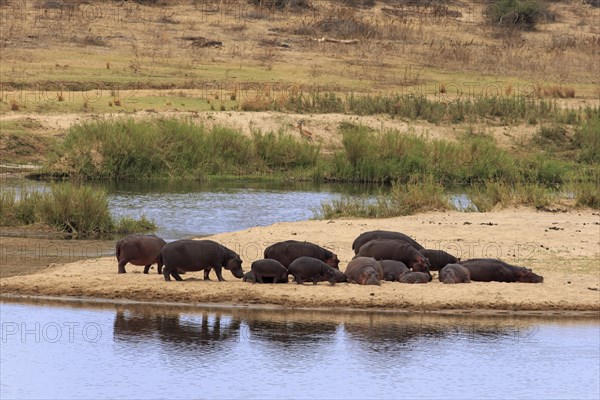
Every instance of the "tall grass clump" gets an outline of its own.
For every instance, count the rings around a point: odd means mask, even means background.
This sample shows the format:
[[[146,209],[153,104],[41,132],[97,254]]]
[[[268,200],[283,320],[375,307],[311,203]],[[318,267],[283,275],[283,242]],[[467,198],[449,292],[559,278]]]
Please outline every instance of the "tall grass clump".
[[[600,209],[600,181],[593,182],[581,183],[575,186],[574,193],[576,201],[576,205],[580,207],[587,207],[595,209]]]
[[[548,207],[557,196],[543,185],[538,184],[510,183],[498,181],[491,181],[484,184],[471,187],[467,192],[472,204],[476,207],[476,211],[485,212],[497,209],[521,206],[532,206],[539,209],[543,209]]]
[[[593,114],[581,124],[575,132],[573,140],[573,146],[579,150],[578,161],[590,164],[596,164],[600,163],[600,113],[597,112]]]
[[[276,133],[272,132],[264,133],[260,131],[254,131],[252,134],[252,142],[257,156],[264,161],[267,166],[273,168],[281,168],[286,169],[296,167],[307,167],[314,166],[317,162],[320,151],[320,147],[307,142],[306,140],[300,140],[291,134],[287,134],[282,131]]]
[[[155,224],[144,217],[139,220],[126,217],[116,221],[110,213],[108,206],[108,200],[106,192],[85,186],[78,186],[70,184],[53,185],[50,191],[42,192],[21,192],[19,196],[13,191],[5,191],[0,194],[0,226],[14,226],[36,224],[42,224],[53,228],[61,232],[84,236],[112,233],[129,233],[136,232],[141,233],[156,229]]]
[[[428,141],[409,132],[403,133],[397,130],[375,131],[363,126],[343,123],[340,128],[342,139],[343,149],[335,153],[333,158],[331,174],[334,178],[351,181],[374,182],[389,182],[396,181],[407,183],[414,176],[433,176],[437,181],[447,183],[469,183],[490,179],[515,180],[518,176],[514,159],[506,152],[498,148],[491,139],[478,137],[465,137],[458,143],[440,140]]]
[[[104,121],[87,123],[71,128],[64,142],[61,158],[57,165],[63,165],[71,175],[87,179],[129,180],[172,177],[183,178],[194,178],[206,175],[237,175],[242,174],[251,175],[269,168],[280,170],[314,165],[320,150],[318,146],[302,142],[290,135],[254,133],[251,138],[236,130],[218,126],[207,128],[187,120],[172,118],[140,121],[128,120]]]
[[[320,209],[314,212],[316,218],[321,219],[344,217],[383,218],[416,214],[420,212],[437,211],[442,211],[454,208],[450,202],[443,186],[430,177],[422,181],[415,181],[407,183],[393,183],[389,194],[380,195],[375,199],[358,199],[345,196],[341,198],[322,203]]]

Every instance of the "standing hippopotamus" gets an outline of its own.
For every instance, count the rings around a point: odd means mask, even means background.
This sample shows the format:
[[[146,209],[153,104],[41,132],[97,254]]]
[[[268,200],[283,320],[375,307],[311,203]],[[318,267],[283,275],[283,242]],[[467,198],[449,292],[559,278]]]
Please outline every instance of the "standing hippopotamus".
[[[219,281],[225,280],[222,276],[222,268],[228,269],[237,278],[243,278],[242,261],[237,253],[220,244],[210,240],[195,240],[183,239],[169,243],[163,247],[160,256],[164,265],[163,274],[166,281],[170,281],[170,276],[172,276],[178,281],[182,280],[178,273],[178,270],[187,271],[197,271],[204,270],[204,279],[209,280],[210,268],[214,269]]]
[[[466,283],[470,283],[470,271],[465,267],[460,264],[450,263],[445,266],[440,270],[439,275],[439,281],[445,284]]]
[[[288,268],[293,261],[300,257],[305,256],[318,259],[326,263],[335,269],[339,269],[339,260],[336,254],[315,244],[308,242],[303,242],[292,240],[285,241],[276,243],[266,248],[264,252],[264,259],[274,259],[280,262],[284,267]]]
[[[514,266],[497,259],[482,258],[480,259],[473,259],[462,261],[459,263],[465,267],[470,271],[470,277],[471,281],[479,281],[488,282],[492,281],[505,282],[543,283],[543,277],[535,274],[532,270],[524,267]]]
[[[430,270],[436,271],[440,270],[448,264],[456,263],[461,260],[445,251],[439,250],[427,249],[423,249],[419,252],[428,259],[430,263]]]
[[[420,250],[424,248],[424,247],[414,240],[414,239],[407,235],[399,232],[379,230],[364,232],[357,237],[352,244],[352,248],[357,255],[362,245],[368,242],[375,239],[390,239],[399,240],[407,243],[415,248],[415,249]]]
[[[162,273],[162,263],[159,259],[161,249],[167,244],[162,238],[152,235],[130,235],[120,240],[116,243],[115,250],[116,257],[118,261],[118,274],[126,273],[125,266],[128,262],[134,265],[141,265],[145,266],[143,273],[147,275],[152,264],[157,263],[158,269],[158,274]]]
[[[289,273],[293,275],[297,284],[303,284],[304,281],[312,281],[315,285],[322,279],[327,280],[331,285],[335,285],[336,281],[336,276],[335,269],[321,260],[312,257],[302,256],[291,262],[288,269]]]
[[[258,260],[252,263],[251,267],[251,271],[254,275],[255,283],[265,283],[265,278],[271,278],[273,284],[274,283],[283,282],[288,283],[288,278],[289,272],[279,261],[271,259],[261,259],[263,260]]]
[[[385,281],[399,281],[399,278],[405,273],[410,272],[410,270],[404,263],[400,261],[390,260],[381,260],[380,264],[382,268]]]
[[[425,273],[421,272],[407,272],[400,276],[399,280],[397,280],[401,283],[415,284],[424,283],[431,281],[431,276]]]
[[[371,257],[359,257],[354,258],[349,262],[345,272],[349,283],[357,283],[361,285],[381,285],[381,281],[384,277],[384,273],[380,264],[377,260]]]
[[[420,252],[410,245],[402,241],[391,239],[376,239],[368,242],[361,246],[358,256],[372,257],[378,260],[392,260],[401,261],[414,271],[419,272],[423,272],[429,275],[431,281],[430,266],[429,260],[423,256]]]

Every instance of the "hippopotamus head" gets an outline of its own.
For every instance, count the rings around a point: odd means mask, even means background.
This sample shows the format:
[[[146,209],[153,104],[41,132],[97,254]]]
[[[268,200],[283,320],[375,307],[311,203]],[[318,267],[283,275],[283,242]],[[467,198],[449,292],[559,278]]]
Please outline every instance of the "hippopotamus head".
[[[543,283],[544,278],[541,276],[534,273],[533,273],[531,269],[525,268],[523,267],[518,270],[517,273],[518,278],[517,282],[532,283]]]
[[[324,272],[324,277],[330,284],[331,285],[335,285],[337,281],[337,278],[336,269],[329,267],[330,268],[326,268]]]
[[[330,266],[335,269],[339,269],[339,265],[340,261],[335,253],[334,255],[333,253],[332,257],[329,258],[324,261],[324,262]]]
[[[376,285],[381,286],[381,283],[378,275],[376,271],[372,270],[373,271],[369,270],[370,271],[365,271],[364,275],[361,278],[363,281],[365,285]]]
[[[229,259],[226,266],[225,265],[225,269],[229,270],[236,278],[242,278],[244,277],[244,273],[242,267],[242,261],[240,257],[236,255],[235,257]]]
[[[415,272],[421,272],[425,273],[429,275],[429,281],[433,280],[432,279],[432,276],[430,272],[431,265],[429,259],[423,256],[418,256],[416,261],[412,266],[412,270]]]

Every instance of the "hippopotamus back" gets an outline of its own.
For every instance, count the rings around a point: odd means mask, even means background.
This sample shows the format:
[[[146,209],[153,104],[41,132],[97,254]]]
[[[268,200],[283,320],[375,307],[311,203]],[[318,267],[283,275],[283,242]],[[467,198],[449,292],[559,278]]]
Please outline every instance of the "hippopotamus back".
[[[470,272],[467,268],[460,264],[450,263],[452,264],[448,264],[441,269],[439,273],[439,281],[445,284],[468,283],[470,282]]]
[[[383,272],[384,280],[389,281],[398,281],[401,275],[405,273],[410,272],[409,268],[401,261],[389,260],[382,260],[380,262]]]
[[[324,262],[336,269],[338,269],[339,261],[336,254],[328,250],[313,243],[307,242],[303,242],[292,240],[285,241],[276,243],[266,248],[264,252],[264,259],[273,259],[279,261],[284,267],[288,268],[293,261],[300,257],[305,256],[315,258]]]
[[[489,281],[506,282],[541,283],[543,283],[543,277],[535,274],[532,270],[524,267],[514,266],[497,259],[481,258],[479,259],[471,259],[463,261],[459,263],[468,269],[470,273],[470,280],[475,281],[491,282]]]
[[[428,259],[430,263],[430,270],[436,271],[440,270],[448,264],[458,263],[459,259],[458,258],[446,252],[441,250],[427,249],[423,249],[419,252]]]
[[[425,248],[408,235],[399,232],[380,230],[375,230],[362,233],[355,239],[352,245],[352,248],[357,255],[362,245],[368,242],[375,239],[390,239],[399,240],[409,244],[417,250]]]

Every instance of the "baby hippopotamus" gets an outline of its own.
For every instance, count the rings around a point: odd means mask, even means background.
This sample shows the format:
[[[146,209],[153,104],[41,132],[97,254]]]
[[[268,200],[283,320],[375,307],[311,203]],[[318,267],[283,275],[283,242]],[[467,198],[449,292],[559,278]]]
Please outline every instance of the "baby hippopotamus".
[[[348,263],[345,273],[349,283],[356,283],[362,285],[381,285],[381,280],[383,279],[384,275],[381,265],[377,260],[371,257],[356,257]]]
[[[385,281],[399,281],[400,277],[405,273],[410,272],[409,268],[401,261],[389,260],[381,260],[380,263],[382,268]]]
[[[400,276],[399,280],[397,280],[401,283],[413,284],[428,283],[431,279],[430,275],[426,273],[420,272],[407,272]]]
[[[251,271],[254,275],[254,283],[271,283],[288,282],[288,270],[279,261],[271,259],[264,259],[255,261],[251,265]],[[266,278],[271,278],[270,281],[265,281]]]
[[[470,271],[465,267],[459,264],[455,264],[451,263],[453,264],[448,264],[440,270],[439,277],[439,281],[445,284],[470,283]]]
[[[312,281],[315,286],[321,280],[327,280],[331,285],[335,285],[337,278],[334,268],[322,261],[312,257],[304,256],[298,258],[291,262],[288,269],[289,273],[293,275],[297,284],[302,284],[306,281]]]

